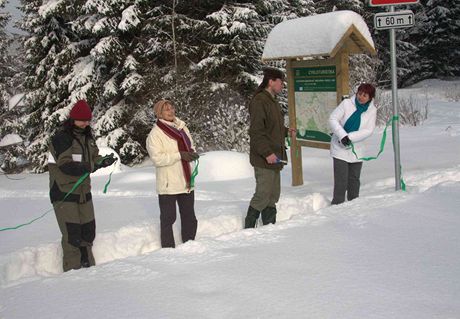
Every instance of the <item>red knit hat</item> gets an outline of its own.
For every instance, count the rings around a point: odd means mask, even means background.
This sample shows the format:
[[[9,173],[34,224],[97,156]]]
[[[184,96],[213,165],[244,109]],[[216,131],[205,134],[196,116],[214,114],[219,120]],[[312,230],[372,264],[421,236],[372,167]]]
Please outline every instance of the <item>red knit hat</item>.
[[[90,107],[85,100],[78,100],[72,108],[70,114],[70,119],[77,120],[81,120],[85,121],[87,120],[91,120],[92,116],[92,112]]]

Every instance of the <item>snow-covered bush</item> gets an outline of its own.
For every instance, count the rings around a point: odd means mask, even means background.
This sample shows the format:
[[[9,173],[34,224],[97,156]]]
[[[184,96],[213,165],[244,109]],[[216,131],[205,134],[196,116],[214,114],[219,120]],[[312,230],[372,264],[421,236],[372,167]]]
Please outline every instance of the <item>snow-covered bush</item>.
[[[407,97],[398,97],[398,103],[399,121],[401,125],[407,125],[416,126],[421,124],[428,118],[428,99],[426,96],[422,97],[417,97],[411,94]],[[383,126],[393,117],[393,109],[391,92],[386,92],[382,93],[377,90],[376,102],[378,106],[377,119],[377,124]]]
[[[454,84],[449,84],[444,87],[444,93],[447,99],[451,101],[460,101],[460,85],[456,83],[452,83]]]

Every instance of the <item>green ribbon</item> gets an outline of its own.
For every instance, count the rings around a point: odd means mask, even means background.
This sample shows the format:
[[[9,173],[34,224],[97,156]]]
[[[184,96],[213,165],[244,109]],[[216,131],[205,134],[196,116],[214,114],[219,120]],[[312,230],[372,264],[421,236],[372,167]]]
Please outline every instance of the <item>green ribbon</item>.
[[[42,218],[51,211],[54,209],[52,208],[51,208],[40,216],[26,223],[18,225],[13,227],[9,227],[0,229],[0,231],[13,230],[17,229],[24,226],[29,225],[36,221],[37,220]],[[84,173],[86,174],[82,175],[74,185],[70,191],[69,191],[59,203],[62,203],[89,175],[89,173]]]
[[[288,147],[291,147],[291,140],[289,134],[286,138],[286,140]],[[295,155],[297,159],[299,156],[299,147],[296,147],[296,150]]]
[[[104,187],[103,192],[105,194],[107,193],[108,187],[109,186],[111,182],[111,178],[113,173],[115,169],[115,167],[109,175],[109,178],[107,182]],[[107,155],[103,157],[96,163],[101,164],[104,159],[111,157],[110,155]],[[116,161],[118,159],[115,159],[115,163]]]
[[[400,183],[402,191],[406,191],[406,185],[402,177],[402,168],[400,165],[401,178]]]
[[[193,171],[191,175],[190,184],[190,188],[194,187],[195,183],[195,179],[198,174],[198,172],[199,160],[197,159],[195,160],[196,164]]]
[[[387,133],[387,129],[391,123],[393,128],[395,122],[399,120],[399,116],[393,116],[386,124],[382,137],[380,144],[380,149],[377,155],[376,156],[366,157],[359,158],[355,151],[354,145],[352,142],[351,145],[352,152],[358,160],[368,161],[377,159],[380,155],[383,152],[386,141]],[[406,191],[406,185],[403,179],[401,174],[400,184],[403,191]],[[402,171],[402,169],[400,166],[400,171]]]
[[[359,158],[355,150],[354,144],[351,141],[351,146],[352,152],[358,160],[368,161],[377,159],[380,155],[383,152],[386,141],[387,133],[387,129],[391,123],[399,119],[398,118],[397,116],[394,116],[387,122],[381,139],[380,145],[380,149],[377,155],[375,156],[365,157]]]
[[[112,171],[109,175],[109,178],[107,182],[104,187],[103,192],[105,194],[107,193],[108,187],[109,186],[111,182],[111,178],[114,171],[113,169]]]
[[[13,227],[1,228],[0,231],[13,230],[17,229],[24,226],[29,225],[36,221],[37,220],[42,218],[47,214],[55,208],[51,208],[40,216],[26,223],[18,225]],[[59,202],[57,203],[59,204],[65,201],[65,200],[84,180],[91,174],[87,172],[81,176],[73,186],[71,190],[65,194],[64,198]],[[113,169],[111,173],[110,173],[108,182],[105,184],[103,192],[105,195],[111,182],[111,178],[114,171]],[[108,157],[109,156],[106,156],[101,158],[98,162],[99,165],[104,159]]]

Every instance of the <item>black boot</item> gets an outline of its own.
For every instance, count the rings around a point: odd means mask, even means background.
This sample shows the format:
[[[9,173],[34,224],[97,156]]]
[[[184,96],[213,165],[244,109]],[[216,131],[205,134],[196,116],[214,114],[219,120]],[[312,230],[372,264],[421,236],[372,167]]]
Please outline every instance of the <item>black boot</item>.
[[[245,227],[243,228],[255,228],[257,220],[258,220],[260,213],[260,212],[251,206],[249,206],[245,220]]]
[[[268,223],[275,224],[276,222],[276,216],[277,212],[276,207],[266,207],[266,208],[262,210],[262,219],[263,225],[265,225],[270,224]]]

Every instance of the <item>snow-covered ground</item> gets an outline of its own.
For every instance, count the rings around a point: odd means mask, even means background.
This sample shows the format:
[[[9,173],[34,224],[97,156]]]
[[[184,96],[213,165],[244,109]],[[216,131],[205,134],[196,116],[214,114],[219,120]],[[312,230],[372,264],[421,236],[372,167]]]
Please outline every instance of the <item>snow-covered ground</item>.
[[[445,99],[445,88],[460,82],[423,81],[410,89],[400,90],[400,94],[427,95],[429,100],[429,119],[421,126],[400,128],[402,170],[408,191],[394,191],[394,165],[390,131],[386,149],[379,159],[363,164],[361,198],[338,206],[329,206],[332,190],[332,163],[328,151],[306,148],[302,150],[304,186],[291,187],[291,166],[282,171],[282,197],[278,206],[278,223],[250,230],[241,229],[247,206],[254,190],[254,180],[247,155],[231,152],[210,152],[201,157],[196,192],[196,209],[199,226],[196,240],[171,249],[159,249],[159,210],[154,187],[156,173],[149,163],[136,168],[122,167],[114,173],[108,194],[101,193],[108,176],[107,170],[93,177],[93,194],[96,213],[97,235],[94,247],[97,267],[61,273],[60,234],[52,211],[28,226],[0,232],[0,318],[196,318],[460,318],[460,103]],[[20,174],[0,177],[0,229],[27,222],[50,209],[47,175]],[[377,153],[382,131],[381,127],[368,142],[370,156]]]

